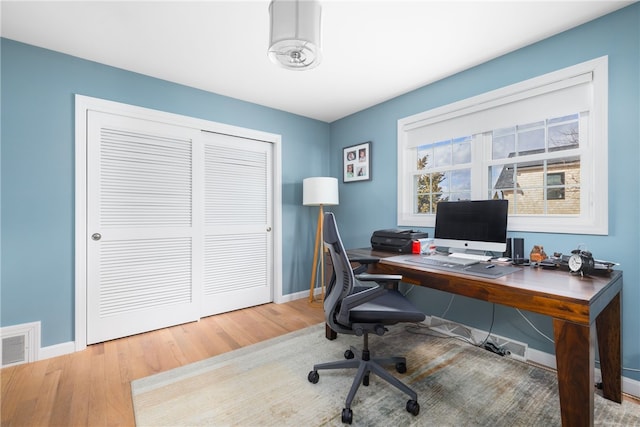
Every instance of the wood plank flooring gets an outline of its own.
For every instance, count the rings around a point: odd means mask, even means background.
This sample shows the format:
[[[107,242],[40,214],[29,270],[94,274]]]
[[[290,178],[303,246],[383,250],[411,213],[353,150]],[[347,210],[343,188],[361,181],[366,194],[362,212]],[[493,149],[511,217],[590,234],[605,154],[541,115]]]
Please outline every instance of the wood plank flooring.
[[[168,370],[319,323],[324,320],[322,306],[309,304],[307,299],[300,299],[284,304],[268,304],[209,317],[190,323],[89,346],[84,351],[0,370],[1,384],[1,426],[135,426],[129,382],[152,374]]]

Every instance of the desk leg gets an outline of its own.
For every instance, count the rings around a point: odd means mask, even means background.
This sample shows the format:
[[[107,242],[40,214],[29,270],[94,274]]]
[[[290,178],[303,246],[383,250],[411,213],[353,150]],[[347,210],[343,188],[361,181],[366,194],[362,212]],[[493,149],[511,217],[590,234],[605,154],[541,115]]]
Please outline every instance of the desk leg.
[[[330,324],[325,324],[325,335],[326,339],[331,340],[335,340],[337,337],[337,333],[328,325]]]
[[[594,420],[594,354],[595,326],[585,326],[554,318],[553,320],[559,393],[562,422],[562,426],[593,426]]]
[[[596,319],[596,326],[603,387],[603,396],[608,399],[618,403],[622,403],[621,368],[621,341],[620,324],[621,320],[620,303],[620,294],[617,294],[600,314]]]

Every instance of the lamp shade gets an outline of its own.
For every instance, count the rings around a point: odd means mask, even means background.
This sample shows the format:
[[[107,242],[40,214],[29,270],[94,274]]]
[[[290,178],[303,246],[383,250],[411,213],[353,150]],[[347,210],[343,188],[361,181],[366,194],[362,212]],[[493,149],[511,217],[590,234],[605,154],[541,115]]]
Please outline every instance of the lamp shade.
[[[303,205],[308,206],[331,205],[339,205],[338,181],[337,178],[329,177],[311,177],[303,180]]]
[[[321,6],[317,0],[272,0],[269,6],[270,20],[270,36],[268,53],[271,61],[285,68],[295,70],[302,70],[314,68],[321,62]]]

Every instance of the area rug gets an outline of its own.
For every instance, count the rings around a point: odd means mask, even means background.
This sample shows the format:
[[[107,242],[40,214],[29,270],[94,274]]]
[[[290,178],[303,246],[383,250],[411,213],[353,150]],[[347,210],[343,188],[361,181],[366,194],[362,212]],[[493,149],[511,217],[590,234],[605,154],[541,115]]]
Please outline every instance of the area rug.
[[[341,426],[341,411],[355,371],[351,370],[319,371],[321,380],[316,384],[309,383],[306,376],[314,364],[343,358],[344,351],[351,345],[360,346],[361,338],[344,335],[333,341],[325,340],[323,323],[284,336],[132,382],[132,391],[136,425],[142,426]],[[385,337],[370,337],[370,347],[373,355],[406,355],[408,371],[404,374],[395,374],[417,391],[420,413],[415,417],[404,410],[408,397],[372,374],[369,387],[361,386],[352,405],[354,426],[557,426],[561,425],[555,372],[497,355],[452,338],[441,338],[408,332],[404,327],[395,326]],[[627,401],[617,404],[595,395],[595,424],[611,426],[640,426],[640,405]]]

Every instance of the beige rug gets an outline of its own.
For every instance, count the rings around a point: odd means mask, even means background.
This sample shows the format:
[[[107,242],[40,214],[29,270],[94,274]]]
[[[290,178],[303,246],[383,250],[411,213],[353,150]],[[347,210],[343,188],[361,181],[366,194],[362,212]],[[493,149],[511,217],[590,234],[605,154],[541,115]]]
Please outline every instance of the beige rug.
[[[339,426],[345,398],[355,372],[350,370],[320,371],[320,381],[316,384],[308,383],[307,376],[314,363],[341,359],[348,345],[360,346],[361,338],[343,335],[333,342],[324,339],[324,324],[316,326],[176,369],[134,381],[132,391],[137,426]],[[397,376],[417,391],[421,410],[416,418],[404,410],[407,396],[373,376],[369,387],[360,387],[352,406],[353,425],[370,426],[557,426],[561,425],[555,373],[496,355],[457,340],[408,333],[403,327],[396,327],[383,338],[371,337],[370,348],[374,354],[404,354],[407,358],[408,372]],[[595,395],[595,425],[640,426],[640,405],[626,401],[620,405]]]

